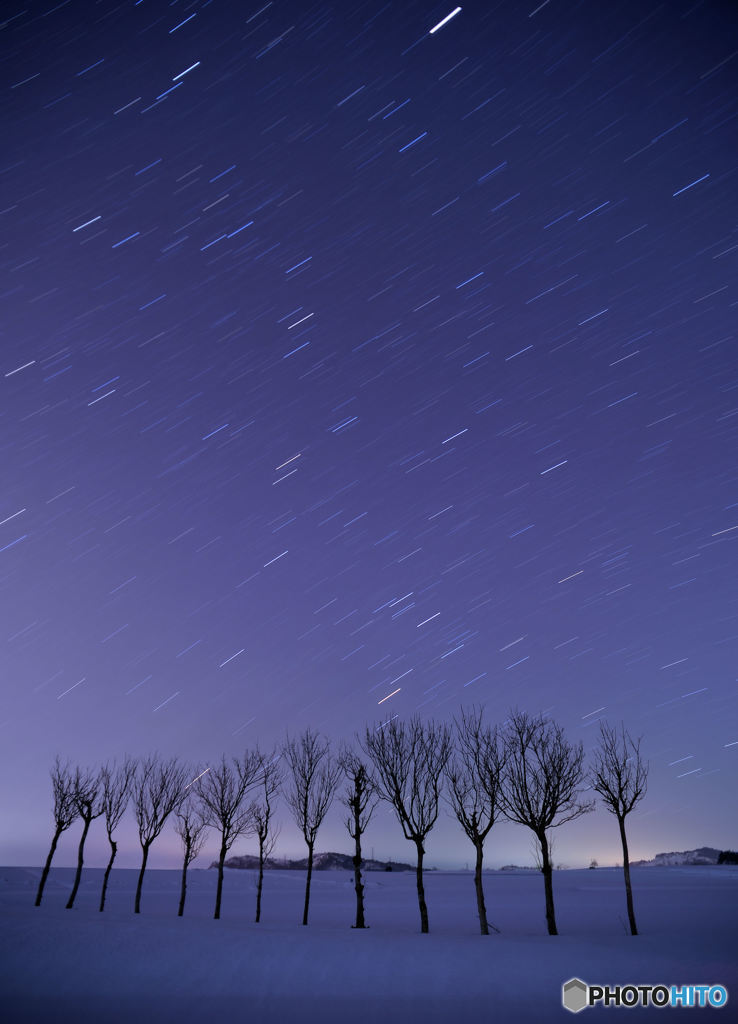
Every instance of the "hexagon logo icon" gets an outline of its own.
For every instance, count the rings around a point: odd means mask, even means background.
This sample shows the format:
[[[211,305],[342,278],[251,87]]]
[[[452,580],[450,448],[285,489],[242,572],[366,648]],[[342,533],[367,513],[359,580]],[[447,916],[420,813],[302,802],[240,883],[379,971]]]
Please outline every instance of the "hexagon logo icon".
[[[586,983],[577,978],[572,978],[562,985],[562,1005],[568,1010],[573,1013],[577,1013],[587,1006],[588,987]]]

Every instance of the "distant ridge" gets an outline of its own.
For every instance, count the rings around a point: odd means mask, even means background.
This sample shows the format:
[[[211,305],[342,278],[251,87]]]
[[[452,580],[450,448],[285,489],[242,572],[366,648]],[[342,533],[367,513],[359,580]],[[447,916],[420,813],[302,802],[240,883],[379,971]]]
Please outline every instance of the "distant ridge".
[[[338,870],[353,871],[353,860],[350,855],[333,852],[316,853],[313,860],[313,869],[321,871],[330,870]],[[410,864],[392,861],[386,862],[369,858],[362,861],[362,871],[410,871],[414,869]],[[307,858],[295,860],[268,858],[265,862],[265,869],[272,870],[307,870]],[[259,863],[258,856],[246,855],[228,857],[224,863],[226,868],[241,870],[249,870],[258,869]],[[217,867],[217,861],[213,861],[209,867]]]
[[[669,852],[657,853],[652,860],[642,860],[632,862],[632,866],[694,866],[717,865],[721,851],[717,849],[708,847],[702,847],[693,850],[677,852]]]

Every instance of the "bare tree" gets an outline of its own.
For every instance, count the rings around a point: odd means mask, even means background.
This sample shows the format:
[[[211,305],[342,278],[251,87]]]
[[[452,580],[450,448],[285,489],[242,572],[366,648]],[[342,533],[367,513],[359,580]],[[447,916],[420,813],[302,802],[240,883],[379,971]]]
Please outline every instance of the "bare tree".
[[[282,771],[279,762],[279,756],[275,751],[263,757],[261,771],[261,795],[252,805],[253,827],[258,839],[259,847],[259,868],[257,886],[256,911],[255,922],[260,923],[264,868],[266,861],[273,851],[280,832],[279,826],[275,826],[272,819],[273,807],[282,783]]]
[[[497,730],[483,724],[481,708],[467,712],[461,711],[461,718],[455,720],[455,750],[445,770],[448,787],[448,800],[457,819],[475,848],[475,866],[474,879],[481,934],[488,935],[490,924],[487,918],[482,875],[484,842],[494,824],[501,817],[502,775],[505,759]],[[494,931],[500,931],[493,925]]]
[[[143,880],[149,853],[151,846],[162,830],[167,819],[179,805],[184,796],[188,769],[175,757],[162,761],[158,755],[151,755],[140,761],[133,785],[133,801],[142,853],[142,860],[135,897],[134,913],[139,913]]]
[[[186,897],[187,879],[187,871],[189,866],[200,853],[204,844],[206,837],[207,824],[204,820],[201,809],[194,795],[191,790],[188,795],[175,811],[176,818],[174,827],[183,844],[183,863],[178,916],[183,916]]]
[[[356,897],[356,916],[354,928],[365,928],[364,901],[363,897],[364,891],[361,874],[362,857],[361,838],[367,828],[378,802],[375,783],[369,768],[356,752],[344,746],[339,756],[339,764],[347,780],[347,786],[340,799],[349,811],[346,824],[349,834],[355,841],[355,849],[353,858],[354,876],[354,885]]]
[[[102,801],[106,831],[111,850],[110,856],[103,879],[99,911],[104,911],[107,888],[110,875],[117,852],[117,843],[112,836],[127,807],[136,770],[136,761],[127,756],[121,766],[105,764],[101,769]]]
[[[207,824],[220,832],[220,842],[216,896],[214,919],[220,919],[225,858],[236,839],[252,828],[251,808],[245,804],[246,793],[257,783],[261,767],[261,756],[256,752],[246,751],[241,760],[234,759],[230,762],[223,756],[220,763],[202,773],[197,782],[197,791],[202,805],[203,817]]]
[[[640,750],[641,739],[633,740],[622,723],[619,736],[616,729],[605,722],[600,722],[599,748],[595,751],[589,777],[592,788],[600,795],[607,809],[617,817],[623,853],[623,865],[629,923],[632,935],[638,935],[633,905],[628,847],[625,826],[626,817],[647,792],[648,763],[643,761]]]
[[[85,843],[91,822],[104,813],[104,806],[102,802],[102,781],[100,773],[89,769],[83,770],[78,767],[75,772],[74,783],[74,797],[78,812],[83,821],[83,829],[78,848],[78,860],[73,887],[66,905],[66,909],[72,909],[80,883],[83,865]]]
[[[549,830],[571,821],[592,810],[594,804],[580,802],[578,788],[583,781],[583,744],[571,744],[566,738],[562,727],[550,720],[515,710],[506,724],[504,742],[506,762],[503,777],[502,803],[508,819],[532,829],[540,847],[540,865],[544,878],[547,926],[549,935],[558,935],[555,917]]]
[[[320,826],[331,803],[340,779],[341,769],[331,756],[329,742],[321,740],[318,734],[308,728],[296,739],[287,738],[284,751],[291,773],[290,787],[286,794],[286,800],[302,833],[308,848],[308,863],[304,907],[302,924],[307,926],[315,840]]]
[[[451,754],[450,731],[447,726],[430,721],[425,724],[416,716],[406,723],[393,719],[383,726],[367,730],[363,746],[374,765],[378,795],[392,804],[406,839],[415,843],[417,853],[416,880],[422,933],[429,932],[428,915],[423,882],[423,865],[425,838],[437,820],[443,772]]]
[[[80,814],[74,796],[74,776],[68,764],[62,764],[58,755],[50,772],[52,782],[53,802],[54,802],[53,813],[55,828],[50,848],[40,881],[34,906],[40,906],[51,863],[60,837],[73,823]]]

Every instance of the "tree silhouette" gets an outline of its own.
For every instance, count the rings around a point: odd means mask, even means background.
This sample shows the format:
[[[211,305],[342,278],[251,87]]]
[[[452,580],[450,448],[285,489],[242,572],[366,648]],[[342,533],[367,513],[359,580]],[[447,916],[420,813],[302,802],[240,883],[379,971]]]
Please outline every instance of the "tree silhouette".
[[[220,919],[225,858],[236,839],[250,830],[252,826],[251,809],[245,803],[246,793],[257,783],[261,767],[261,758],[258,752],[246,751],[241,760],[234,759],[230,762],[223,756],[220,763],[209,768],[199,776],[196,784],[205,822],[220,832],[220,843],[214,919]]]
[[[136,889],[134,912],[139,914],[143,881],[150,848],[161,832],[168,817],[177,808],[184,796],[188,769],[175,757],[162,761],[158,755],[150,755],[139,763],[132,789],[134,808],[142,854],[142,861]]]
[[[540,716],[534,717],[520,711],[514,711],[506,724],[504,736],[505,765],[503,779],[502,801],[505,813],[510,820],[530,828],[539,843],[541,861],[540,865],[544,880],[547,925],[550,936],[558,934],[555,917],[549,830],[571,821],[592,810],[594,803],[584,804],[579,799],[578,787],[582,784],[584,751],[581,743],[573,745],[566,738],[562,727]]]
[[[424,723],[416,716],[406,723],[394,718],[383,726],[367,730],[363,746],[374,766],[377,790],[380,797],[392,804],[406,839],[415,843],[417,855],[416,880],[422,934],[429,931],[428,914],[423,881],[424,841],[437,820],[443,773],[451,752],[450,732],[447,726],[430,722]]]
[[[35,902],[35,906],[40,906],[51,863],[61,834],[69,828],[80,814],[74,796],[74,776],[68,764],[62,765],[58,754],[50,773],[52,782],[53,802],[53,813],[55,828],[49,852],[40,880]]]
[[[347,786],[341,798],[349,813],[346,822],[347,830],[356,843],[353,859],[354,877],[354,886],[356,897],[356,915],[354,927],[358,929],[366,927],[364,911],[364,889],[361,876],[362,853],[361,846],[361,837],[368,826],[378,801],[375,782],[368,767],[355,751],[345,746],[339,756],[339,764],[347,780]]]
[[[298,739],[287,738],[284,751],[291,773],[290,786],[286,793],[286,800],[302,833],[308,849],[308,860],[306,886],[302,924],[307,926],[315,839],[335,793],[341,774],[340,768],[331,755],[329,742],[321,740],[318,734],[307,728]]]
[[[481,934],[488,935],[490,926],[487,918],[482,875],[484,842],[494,824],[502,815],[502,774],[505,761],[504,752],[496,730],[483,724],[481,708],[466,712],[462,709],[460,719],[455,719],[455,748],[446,768],[448,800],[457,819],[475,848],[475,865],[474,880]],[[500,931],[493,925],[494,931]]]
[[[191,791],[175,811],[175,831],[182,841],[183,851],[183,861],[178,916],[183,916],[186,896],[188,867],[200,853],[206,838],[207,825],[204,819],[196,796]]]
[[[605,722],[600,722],[599,748],[594,752],[592,766],[589,773],[589,780],[593,789],[600,795],[608,811],[617,817],[623,853],[623,866],[628,916],[632,936],[638,934],[633,905],[628,847],[625,826],[625,818],[645,795],[647,788],[648,764],[643,761],[640,751],[641,739],[633,740],[622,724],[620,733]]]
[[[72,909],[80,883],[83,865],[84,847],[91,822],[104,813],[104,806],[101,798],[102,792],[102,781],[100,773],[89,769],[83,770],[78,767],[75,771],[74,784],[74,798],[78,813],[83,821],[83,829],[79,844],[77,865],[73,887],[66,905],[66,909]]]
[[[136,760],[126,756],[122,766],[104,764],[101,770],[102,796],[101,795],[107,837],[111,848],[111,854],[104,874],[99,909],[100,913],[104,910],[107,888],[110,875],[117,852],[117,843],[112,836],[128,805],[132,785],[136,772]]]
[[[264,865],[273,850],[280,832],[279,827],[274,825],[272,819],[273,805],[282,784],[282,770],[278,760],[279,755],[274,752],[263,757],[261,769],[261,794],[252,805],[253,827],[258,839],[259,847],[259,866],[258,875],[255,924],[260,922],[263,885]]]

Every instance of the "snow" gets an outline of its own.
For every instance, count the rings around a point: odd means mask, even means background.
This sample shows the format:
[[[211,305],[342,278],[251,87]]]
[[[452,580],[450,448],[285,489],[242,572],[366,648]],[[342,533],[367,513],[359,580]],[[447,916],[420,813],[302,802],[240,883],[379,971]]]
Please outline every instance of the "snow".
[[[317,872],[313,877],[309,926],[301,927],[304,873],[273,870],[265,875],[262,924],[253,923],[256,879],[253,871],[226,872],[222,919],[214,922],[215,871],[191,870],[184,918],[178,919],[179,871],[150,869],[145,877],[141,915],[133,915],[136,870],[113,870],[105,913],[97,912],[102,869],[86,868],[74,910],[64,908],[74,877],[72,868],[52,868],[41,908],[33,906],[40,868],[0,867],[0,1013],[7,1024],[64,1021],[148,1024],[223,1019],[285,1024],[365,1024],[494,1022],[498,1024],[574,1020],[560,1004],[562,983],[574,975],[591,984],[723,984],[731,997],[719,1020],[735,1020],[738,1000],[738,867],[724,866],[633,869],[636,913],[642,935],[627,935],[622,873],[615,869],[557,871],[554,880],[559,937],[546,935],[541,875],[529,872],[491,872],[484,876],[488,915],[502,933],[483,938],[478,931],[472,875],[464,872],[427,872],[426,885],[431,934],[421,936],[413,873],[366,873],[367,931],[352,930],[354,899],[352,876],[346,871]],[[681,1010],[628,1009],[627,1020],[669,1016]]]

